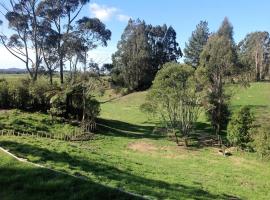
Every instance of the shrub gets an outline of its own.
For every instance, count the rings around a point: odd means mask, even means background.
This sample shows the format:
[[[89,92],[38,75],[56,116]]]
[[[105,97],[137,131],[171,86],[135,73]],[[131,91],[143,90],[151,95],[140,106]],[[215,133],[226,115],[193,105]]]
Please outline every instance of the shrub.
[[[188,144],[188,139],[201,110],[200,103],[202,99],[201,92],[197,90],[195,77],[194,74],[194,70],[191,66],[174,63],[166,63],[158,73],[154,81],[151,89],[147,95],[147,100],[146,104],[142,105],[141,108],[143,111],[150,112],[156,114],[160,117],[161,121],[166,127],[169,130],[174,134],[177,144],[179,144],[178,135],[180,135],[184,140],[185,146],[189,145]]]
[[[96,99],[92,98],[87,98],[86,103],[86,119],[93,122],[97,117],[100,113],[100,104]]]
[[[250,143],[252,138],[251,137],[250,131],[252,128],[254,119],[249,107],[245,106],[244,106],[234,113],[228,125],[227,130],[227,138],[231,145],[239,147],[243,149],[248,147],[249,143]]]
[[[53,86],[47,83],[49,82],[44,78],[39,78],[39,79],[34,82],[36,83],[31,83],[29,86],[29,93],[31,96],[31,107],[35,110],[43,111],[47,111],[48,108],[49,110],[50,103],[50,99],[48,93],[49,92],[54,88],[52,88]]]
[[[256,134],[254,134],[253,139],[254,139],[253,144],[253,146],[256,151],[260,156],[263,160],[264,159],[270,158],[270,127],[264,126],[259,128],[258,127]]]
[[[66,112],[66,104],[64,96],[60,93],[55,94],[52,98],[51,96],[50,103],[50,110],[49,108],[48,112],[52,117],[55,120],[56,117],[62,117],[60,118],[64,117],[64,116]]]
[[[9,94],[8,83],[5,79],[0,79],[0,108],[4,108],[4,109],[9,107],[10,98]]]
[[[24,79],[23,80],[19,80],[15,82],[9,82],[9,88],[10,102],[10,106],[13,108],[24,109],[29,109],[30,105],[31,97],[29,93],[29,90],[30,80]]]

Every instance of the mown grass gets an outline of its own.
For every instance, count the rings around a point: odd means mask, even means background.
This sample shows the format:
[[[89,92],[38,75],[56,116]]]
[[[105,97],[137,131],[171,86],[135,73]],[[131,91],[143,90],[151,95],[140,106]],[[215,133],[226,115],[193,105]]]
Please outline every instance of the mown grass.
[[[35,200],[40,199],[44,200],[59,199],[71,200],[84,199],[136,199],[136,197],[124,193],[108,187],[93,182],[89,180],[84,181],[76,178],[51,171],[46,169],[35,167],[29,164],[20,163],[20,162],[0,151],[0,156],[1,160],[0,165],[0,199],[5,200]]]
[[[157,120],[150,119],[138,109],[144,101],[146,92],[139,92],[109,101],[109,98],[103,102],[100,123],[95,140],[79,143],[24,137],[5,136],[0,138],[0,146],[4,147],[19,156],[40,164],[88,179],[93,185],[89,185],[89,191],[97,184],[101,184],[139,194],[152,199],[270,199],[270,162],[259,160],[254,153],[235,152],[229,157],[220,156],[217,149],[212,147],[194,148],[186,149],[182,147],[177,147],[175,143],[162,134],[153,133]],[[266,106],[267,100],[259,102],[252,102],[246,93],[249,93],[249,88],[235,94],[240,96],[240,101],[237,96],[232,101],[235,108],[249,101],[248,105]],[[211,130],[207,122],[201,121],[198,126],[200,134],[208,134]],[[260,83],[256,88],[265,90],[263,94],[269,91],[270,83]],[[14,189],[4,186],[0,190],[12,192]],[[8,167],[0,172],[0,181],[4,173]],[[102,199],[94,194],[93,199]],[[67,193],[72,193],[72,189],[67,189]],[[124,196],[119,193],[119,198]],[[30,193],[25,191],[26,196]]]

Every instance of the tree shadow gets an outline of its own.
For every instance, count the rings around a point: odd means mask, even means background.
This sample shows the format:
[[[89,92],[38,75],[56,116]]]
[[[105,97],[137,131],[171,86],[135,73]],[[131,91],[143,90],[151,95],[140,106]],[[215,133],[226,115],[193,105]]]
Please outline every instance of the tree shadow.
[[[108,165],[105,160],[103,163],[89,160],[87,160],[84,158],[76,156],[72,156],[65,152],[53,152],[47,149],[42,148],[27,144],[21,144],[16,142],[6,141],[1,141],[0,145],[21,156],[21,157],[32,156],[37,157],[36,162],[41,163],[52,162],[56,165],[60,163],[62,164],[65,163],[68,167],[67,171],[71,172],[72,168],[80,168],[80,173],[87,174],[92,174],[99,179],[106,182],[111,181],[117,183],[118,187],[124,188],[129,191],[150,197],[160,199],[228,199],[229,194],[213,194],[196,186],[189,186],[179,183],[175,184],[171,184],[166,182],[162,180],[157,180],[139,176],[132,173],[128,171],[125,171],[114,166]]]
[[[100,199],[123,199],[121,200],[130,199],[143,199],[121,191],[87,180],[82,180],[66,175],[54,172],[46,169],[40,168],[34,168],[26,167],[28,168],[16,167],[0,167],[0,195],[1,199],[21,199],[34,200],[38,199],[47,200],[55,199],[62,200],[60,199],[67,200]]]
[[[118,137],[126,137],[136,139],[145,138],[158,139],[163,138],[165,137],[159,134],[153,133],[155,126],[144,126],[138,125],[116,120],[102,119],[98,119],[97,124],[97,128],[98,128],[97,132],[102,135]]]

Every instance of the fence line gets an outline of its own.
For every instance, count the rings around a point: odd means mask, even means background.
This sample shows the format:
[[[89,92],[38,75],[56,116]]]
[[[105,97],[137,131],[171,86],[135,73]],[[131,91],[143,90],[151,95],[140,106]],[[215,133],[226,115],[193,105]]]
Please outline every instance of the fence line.
[[[58,134],[52,134],[47,132],[39,131],[35,132],[23,131],[17,131],[13,129],[3,129],[1,130],[0,131],[0,136],[29,136],[33,137],[40,138],[54,139],[64,141],[84,141],[88,140],[93,139],[94,135],[92,132],[83,132],[80,130],[75,129],[71,134],[66,134],[62,133]]]

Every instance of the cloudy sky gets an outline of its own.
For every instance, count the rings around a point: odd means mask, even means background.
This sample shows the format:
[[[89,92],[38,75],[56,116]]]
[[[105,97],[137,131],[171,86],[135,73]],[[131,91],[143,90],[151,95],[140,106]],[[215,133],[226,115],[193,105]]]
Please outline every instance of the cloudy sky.
[[[98,64],[106,63],[111,61],[111,54],[116,51],[116,46],[126,25],[129,18],[137,19],[136,18],[144,19],[148,23],[155,25],[162,24],[172,25],[175,29],[177,33],[177,39],[182,49],[185,47],[185,43],[200,20],[204,20],[208,21],[210,30],[213,31],[217,30],[224,17],[227,16],[234,26],[235,38],[237,42],[244,38],[247,33],[260,30],[263,31],[270,31],[270,11],[269,13],[270,4],[270,0],[138,0],[134,1],[130,0],[94,0],[83,9],[80,17],[85,16],[96,17],[103,21],[112,32],[112,38],[107,47],[101,47],[89,53],[90,55]],[[23,68],[24,64],[8,53],[3,46],[0,46],[0,68],[18,67]],[[7,27],[7,23],[4,23],[0,30],[6,33],[10,33]],[[0,0],[0,2],[8,2],[5,0]],[[2,15],[0,19],[3,19]]]

